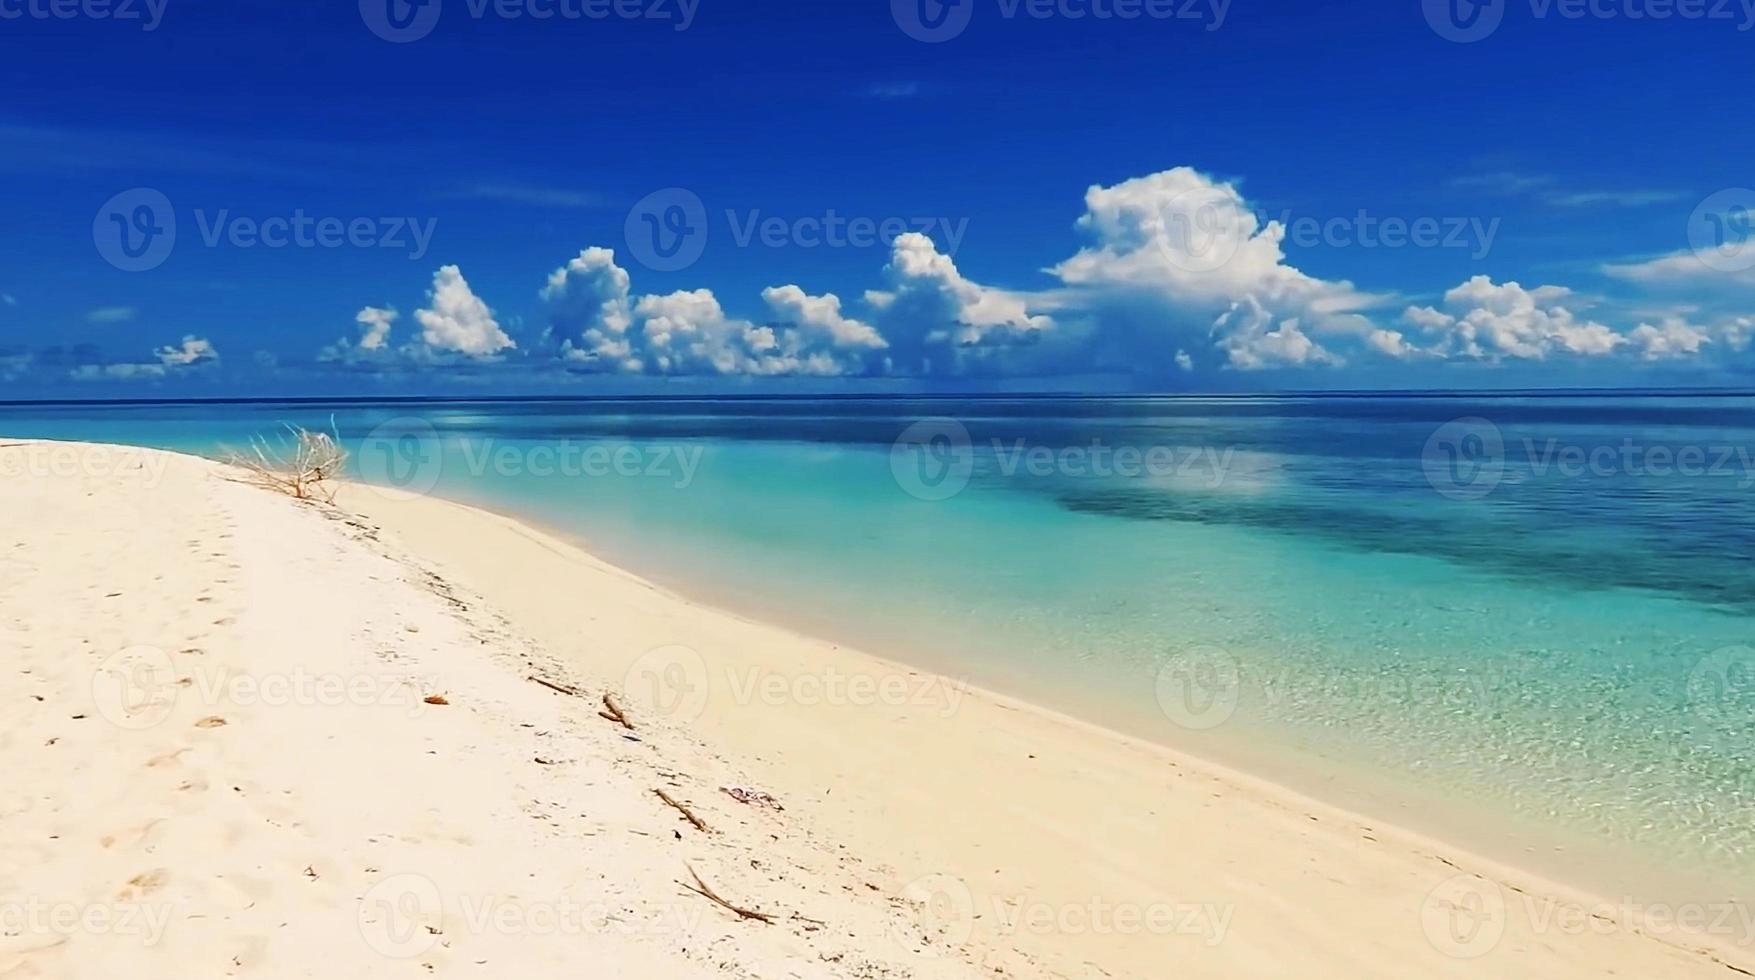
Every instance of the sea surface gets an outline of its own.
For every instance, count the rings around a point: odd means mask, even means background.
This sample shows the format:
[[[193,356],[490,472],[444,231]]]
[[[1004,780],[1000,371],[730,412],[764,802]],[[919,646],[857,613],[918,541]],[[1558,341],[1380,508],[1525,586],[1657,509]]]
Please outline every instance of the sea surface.
[[[401,492],[430,492],[516,514],[577,538],[603,556],[691,594],[1238,766],[1387,821],[1410,824],[1609,893],[1707,901],[1755,893],[1755,715],[1755,397],[1609,394],[1496,396],[759,399],[73,405],[0,405],[0,436],[124,442],[214,454],[293,424],[336,431],[353,452],[357,476]]]

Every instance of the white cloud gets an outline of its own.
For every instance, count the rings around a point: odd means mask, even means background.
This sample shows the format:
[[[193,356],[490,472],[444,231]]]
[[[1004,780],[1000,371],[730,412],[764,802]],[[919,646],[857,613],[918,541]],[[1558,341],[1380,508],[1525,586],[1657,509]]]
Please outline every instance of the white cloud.
[[[98,325],[109,325],[129,322],[136,318],[138,312],[134,307],[118,306],[95,308],[86,314],[86,320],[89,324]]]
[[[474,358],[488,358],[517,345],[503,331],[486,303],[474,294],[456,265],[445,265],[436,272],[429,295],[430,308],[416,310],[415,317],[422,327],[422,340],[433,352],[455,352]]]
[[[1244,370],[1256,370],[1273,367],[1341,366],[1344,360],[1310,339],[1304,332],[1297,317],[1276,321],[1273,314],[1252,298],[1238,304],[1214,321],[1212,329],[1218,347],[1226,353],[1229,366]]]
[[[356,322],[361,328],[362,332],[358,344],[360,349],[370,351],[382,350],[387,347],[392,326],[400,315],[392,308],[381,308],[366,306],[356,316]]]
[[[146,362],[94,363],[76,365],[69,373],[69,377],[78,381],[96,381],[115,380],[119,381],[163,379],[173,374],[195,369],[218,362],[219,353],[208,340],[187,334],[179,344],[159,347],[154,352],[155,361]]]
[[[1637,348],[1642,359],[1650,361],[1698,356],[1704,346],[1713,342],[1707,331],[1689,324],[1680,318],[1667,318],[1656,325],[1642,323],[1629,333],[1629,340]]]
[[[218,352],[208,340],[191,335],[186,335],[179,345],[159,347],[154,354],[164,366],[171,367],[179,367],[196,365],[218,360]]]
[[[827,349],[812,346],[798,330],[778,330],[726,315],[715,296],[707,289],[643,296],[636,305],[648,365],[654,371],[667,374],[836,375],[846,373],[848,365]]]
[[[904,372],[957,374],[1004,364],[1011,352],[1034,347],[1057,326],[1052,316],[1032,311],[1032,298],[1028,294],[982,285],[963,276],[950,257],[940,252],[927,235],[911,232],[900,235],[893,241],[891,259],[883,271],[888,289],[867,291],[865,301],[873,308],[879,329],[893,348],[892,363]]]
[[[811,296],[796,286],[771,287],[762,293],[778,322],[766,326],[727,314],[711,290],[699,289],[633,298],[629,274],[615,263],[612,250],[590,247],[551,274],[541,294],[546,307],[551,337],[560,339],[562,356],[574,365],[609,371],[667,374],[837,375],[864,371],[866,353],[883,349],[886,342],[871,325],[845,316],[835,295]]]
[[[605,207],[606,201],[602,195],[573,189],[517,184],[486,183],[471,186],[454,196],[466,199],[495,201],[544,208],[591,209]]]
[[[344,338],[320,350],[317,360],[322,363],[386,365],[400,358],[413,358],[416,352],[408,347],[399,352],[390,348],[390,336],[393,325],[400,317],[394,308],[366,306],[356,314],[355,321],[361,331],[357,342]]]
[[[0,305],[4,305],[8,307],[15,307],[19,304],[15,297],[7,293],[0,293]]]
[[[542,292],[552,335],[562,339],[566,356],[575,361],[595,365],[605,370],[641,372],[645,362],[635,354],[627,331],[632,325],[629,273],[615,264],[613,250],[595,247],[585,249],[566,265],[552,272]],[[580,338],[582,346],[572,344],[575,337]]]
[[[1061,310],[1082,308],[1090,312],[1098,351],[1110,351],[1116,366],[1135,368],[1167,361],[1171,352],[1210,333],[1235,367],[1275,364],[1340,365],[1345,359],[1323,346],[1330,342],[1360,343],[1377,328],[1359,312],[1381,303],[1383,298],[1357,290],[1350,282],[1317,279],[1288,264],[1282,247],[1286,229],[1277,221],[1261,222],[1236,187],[1184,166],[1107,186],[1092,186],[1085,195],[1086,212],[1076,223],[1092,242],[1050,270],[1069,287],[1056,299]],[[1289,322],[1289,327],[1267,329],[1262,318]],[[1236,334],[1230,347],[1221,341]]]
[[[839,348],[877,350],[885,349],[889,345],[872,325],[842,315],[840,298],[833,294],[811,296],[795,285],[766,288],[761,295],[777,317],[795,324],[808,335],[822,338],[831,346]]]
[[[1596,356],[1612,353],[1627,340],[1604,324],[1580,318],[1560,303],[1573,295],[1566,287],[1542,286],[1527,290],[1515,281],[1496,285],[1488,276],[1476,276],[1445,293],[1446,312],[1429,307],[1408,307],[1402,319],[1434,338],[1428,352],[1444,357],[1461,357],[1494,362],[1506,359],[1544,359],[1555,353]]]
[[[1649,286],[1673,287],[1720,286],[1740,289],[1755,286],[1755,266],[1745,269],[1721,269],[1710,266],[1694,251],[1682,250],[1649,260],[1635,263],[1610,263],[1603,266],[1603,272],[1613,277]]]

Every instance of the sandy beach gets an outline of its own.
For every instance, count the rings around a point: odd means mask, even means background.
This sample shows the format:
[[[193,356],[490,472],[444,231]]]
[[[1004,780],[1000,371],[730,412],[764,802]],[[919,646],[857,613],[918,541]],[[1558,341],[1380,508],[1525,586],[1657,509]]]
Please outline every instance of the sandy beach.
[[[0,978],[469,976],[790,977],[1724,977],[1754,973],[1752,910],[1738,902],[1657,908],[1586,894],[1227,769],[958,682],[687,600],[514,519],[446,501],[348,485],[333,506],[301,502],[249,485],[220,463],[149,450],[11,441],[0,446],[0,630],[8,660],[0,678]]]

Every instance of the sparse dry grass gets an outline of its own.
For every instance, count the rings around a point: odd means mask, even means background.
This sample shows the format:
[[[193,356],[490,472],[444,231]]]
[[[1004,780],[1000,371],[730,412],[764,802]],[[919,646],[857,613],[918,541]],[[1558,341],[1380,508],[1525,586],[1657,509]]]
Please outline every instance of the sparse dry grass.
[[[340,445],[338,433],[311,430],[288,424],[285,435],[274,442],[265,437],[252,437],[249,452],[229,451],[224,461],[244,471],[247,482],[283,493],[300,500],[318,500],[333,504],[337,488],[334,481],[345,465],[349,453]]]

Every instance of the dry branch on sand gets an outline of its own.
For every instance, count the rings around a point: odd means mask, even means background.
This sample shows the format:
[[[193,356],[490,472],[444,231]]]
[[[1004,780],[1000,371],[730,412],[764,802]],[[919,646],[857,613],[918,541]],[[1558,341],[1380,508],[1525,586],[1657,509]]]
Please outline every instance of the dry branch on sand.
[[[303,500],[318,499],[333,504],[337,488],[333,482],[345,465],[348,455],[336,434],[314,431],[287,424],[286,435],[274,443],[263,437],[252,437],[249,452],[229,451],[224,461],[244,471],[247,482]]]
[[[684,888],[699,895],[736,914],[742,919],[759,921],[769,924],[774,923],[771,915],[737,906],[718,895],[701,878],[690,865],[684,864],[694,880],[694,886],[684,882],[678,882]]]
[[[610,694],[606,693],[601,699],[605,709],[598,712],[599,716],[616,723],[629,731],[635,730],[635,726],[628,720],[622,710]]]
[[[698,830],[704,833],[711,833],[706,823],[684,804],[678,801],[662,789],[655,789],[654,793],[665,803],[678,811]]]

